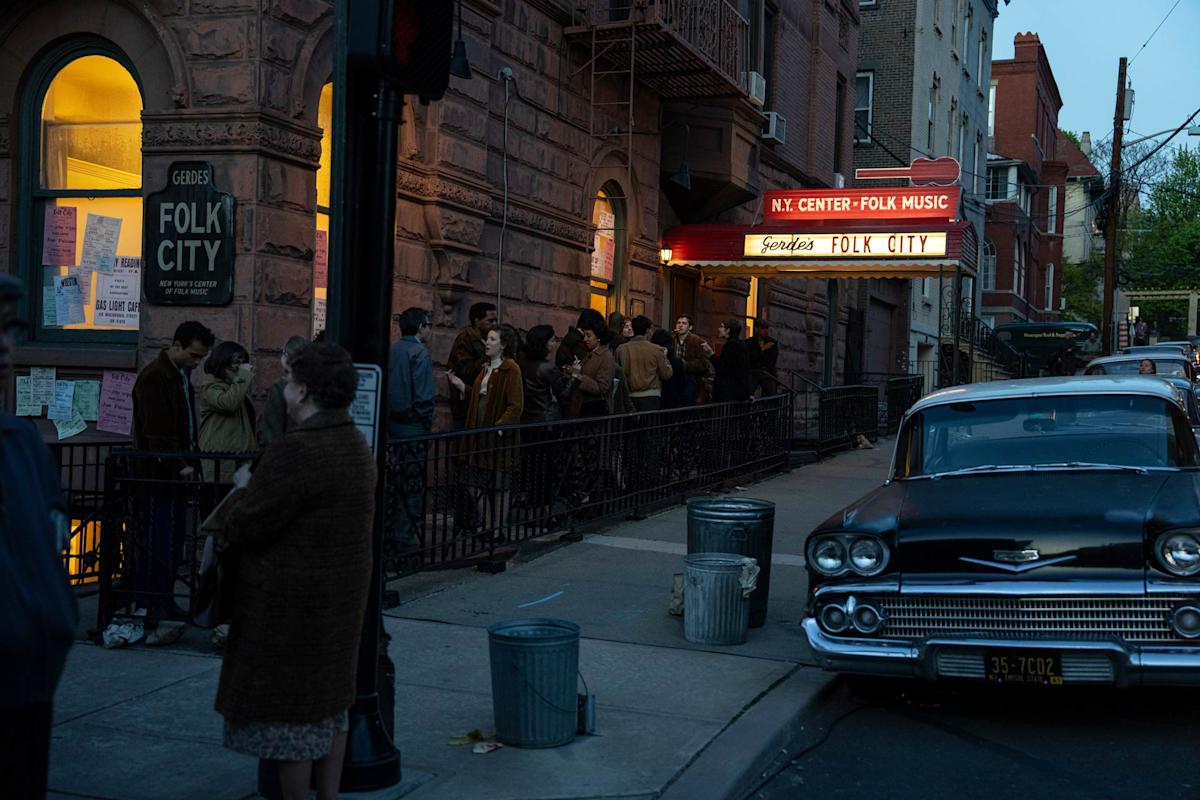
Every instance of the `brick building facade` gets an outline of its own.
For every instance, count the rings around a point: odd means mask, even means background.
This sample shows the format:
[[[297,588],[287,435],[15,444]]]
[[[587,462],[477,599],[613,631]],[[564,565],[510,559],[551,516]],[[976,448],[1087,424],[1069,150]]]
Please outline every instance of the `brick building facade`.
[[[842,301],[827,320],[825,281],[718,278],[660,266],[660,232],[679,222],[752,221],[763,189],[834,185],[834,174],[849,169],[859,11],[851,0],[702,0],[681,4],[688,19],[664,19],[666,5],[556,0],[463,0],[463,33],[474,77],[453,79],[443,101],[406,104],[400,133],[394,307],[423,306],[433,310],[435,361],[443,361],[471,303],[500,298],[501,319],[523,328],[546,321],[562,333],[584,307],[648,315],[665,326],[679,313],[694,314],[699,331],[711,337],[724,316],[770,319],[786,367],[820,374],[827,335],[835,336],[840,375],[850,303]],[[278,375],[278,354],[286,338],[318,328],[327,290],[318,268],[328,227],[331,135],[327,131],[334,55],[334,6],[324,0],[92,0],[17,0],[0,25],[0,269],[20,275],[31,287],[26,309],[33,324],[19,349],[17,374],[53,365],[61,378],[97,379],[104,369],[133,370],[150,360],[182,319],[197,319],[246,346],[258,367],[260,395]],[[121,220],[115,256],[142,259],[142,203],[165,185],[169,164],[188,160],[212,163],[214,186],[236,199],[233,300],[220,307],[140,305],[140,312],[117,326],[98,316],[96,302],[113,284],[92,274],[81,320],[50,315],[55,285],[74,274],[71,261],[49,259],[44,231],[47,208],[71,206],[77,222],[76,261],[83,256],[88,214]],[[656,71],[651,37],[676,57]],[[773,111],[775,136],[761,136]]]
[[[1068,164],[1059,158],[1057,117],[1063,103],[1044,49],[1036,33],[1016,34],[1014,59],[993,62],[991,137],[988,160],[987,217],[982,314],[996,323],[1050,321],[1060,319],[1064,212]]]
[[[859,58],[855,166],[861,168],[898,166],[923,157],[952,156],[961,163],[963,201],[958,216],[974,225],[977,241],[983,241],[984,221],[982,198],[986,145],[987,93],[991,77],[991,47],[994,21],[998,13],[998,0],[891,0],[863,6]],[[869,288],[865,362],[870,370],[886,364],[925,374],[927,386],[935,386],[938,342],[943,330],[951,330],[949,318],[954,300],[953,276],[909,281],[872,281]],[[968,274],[962,288],[965,310],[978,308],[978,285]],[[880,328],[892,331],[890,345],[877,333]]]

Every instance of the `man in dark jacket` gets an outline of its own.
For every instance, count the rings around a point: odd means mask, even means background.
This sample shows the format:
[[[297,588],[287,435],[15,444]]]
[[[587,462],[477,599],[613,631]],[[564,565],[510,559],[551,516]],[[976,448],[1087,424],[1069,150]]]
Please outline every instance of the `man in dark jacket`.
[[[28,421],[0,413],[0,610],[0,752],[0,794],[7,798],[43,798],[46,792],[53,698],[78,621],[77,607],[63,568],[62,552],[69,534],[69,522],[60,487],[59,469],[34,427]],[[12,363],[12,333],[24,325],[17,317],[17,304],[23,292],[19,280],[0,274],[0,385],[9,382]]]
[[[689,384],[686,405],[710,399],[710,390],[713,374],[713,368],[710,358],[713,350],[703,338],[692,332],[693,326],[691,318],[687,315],[679,315],[674,328],[675,354],[683,364]]]
[[[469,325],[459,333],[453,343],[448,362],[448,370],[462,380],[467,387],[473,386],[475,379],[484,366],[486,360],[483,341],[489,331],[497,325],[496,306],[490,303],[483,302],[472,305],[469,311]],[[469,403],[469,397],[450,386],[449,398],[454,428],[459,429],[466,427],[466,420]]]
[[[178,325],[170,345],[139,373],[133,388],[133,447],[138,450],[185,453],[195,451],[198,429],[194,407],[190,373],[207,355],[215,340],[211,331],[199,322],[189,321]],[[134,588],[151,624],[170,619],[185,619],[187,614],[174,603],[173,596],[176,566],[181,557],[184,540],[185,506],[170,485],[194,478],[194,467],[184,459],[164,458],[157,462],[145,495],[141,497],[140,531],[134,534],[139,546],[134,554]],[[169,644],[182,634],[182,626],[157,626],[147,637],[147,645]]]
[[[414,543],[423,516],[428,440],[419,437],[432,431],[435,390],[431,355],[424,343],[430,328],[429,314],[425,310],[413,307],[405,310],[398,317],[401,338],[391,345],[389,356],[388,389],[388,421],[389,447],[396,448],[398,457],[390,460],[392,477],[388,501],[388,534],[395,543],[406,545]]]

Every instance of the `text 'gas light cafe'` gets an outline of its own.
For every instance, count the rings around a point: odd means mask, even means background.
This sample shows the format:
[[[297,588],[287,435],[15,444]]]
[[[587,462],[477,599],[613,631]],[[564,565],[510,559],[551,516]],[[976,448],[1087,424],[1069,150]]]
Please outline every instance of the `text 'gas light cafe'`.
[[[909,179],[913,186],[893,188],[852,188],[768,191],[763,196],[761,224],[691,224],[674,227],[664,233],[662,258],[667,265],[697,268],[704,274],[742,277],[828,279],[830,315],[837,307],[837,279],[895,279],[938,278],[940,282],[953,280],[952,302],[940,310],[940,339],[959,351],[960,316],[973,293],[964,291],[964,281],[975,277],[978,251],[977,236],[971,223],[959,219],[961,193],[958,162],[945,158],[932,161],[918,159],[909,167],[857,170],[856,180]],[[825,384],[832,384],[831,358],[826,358]]]

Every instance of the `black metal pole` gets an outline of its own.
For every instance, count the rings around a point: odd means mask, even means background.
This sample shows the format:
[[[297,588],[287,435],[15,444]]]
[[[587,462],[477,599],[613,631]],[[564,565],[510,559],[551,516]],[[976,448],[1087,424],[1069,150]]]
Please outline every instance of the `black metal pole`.
[[[345,147],[332,172],[341,194],[330,221],[341,262],[336,265],[340,295],[330,299],[331,336],[349,350],[357,363],[377,364],[382,368],[381,396],[386,397],[387,361],[391,327],[398,127],[403,100],[395,88],[379,78],[377,69],[368,57],[380,18],[373,3],[338,3],[346,23],[347,58],[338,60],[338,67],[345,65],[344,81],[334,83],[335,97],[340,91],[344,101],[343,129],[338,139]],[[382,716],[393,711],[381,707],[379,671],[381,655],[382,619],[381,611],[384,478],[386,466],[386,427],[377,419],[375,448],[378,476],[372,544],[374,554],[368,603],[359,653],[356,700],[350,711],[350,725],[341,791],[370,791],[392,786],[401,780],[401,759],[389,733],[393,726]]]

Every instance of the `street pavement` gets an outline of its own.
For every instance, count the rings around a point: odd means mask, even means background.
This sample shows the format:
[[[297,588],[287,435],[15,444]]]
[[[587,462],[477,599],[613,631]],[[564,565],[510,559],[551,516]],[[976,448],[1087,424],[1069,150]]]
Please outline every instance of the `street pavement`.
[[[393,583],[401,603],[384,614],[396,669],[396,733],[404,771],[401,785],[358,798],[465,798],[717,798],[742,796],[804,730],[806,716],[826,702],[831,676],[804,664],[809,660],[798,626],[806,587],[802,548],[808,531],[827,516],[883,481],[891,444],[882,440],[876,449],[850,452],[732,492],[734,496],[768,499],[778,504],[768,622],[737,647],[694,646],[683,638],[681,620],[667,614],[673,573],[682,572],[686,538],[686,509],[677,506],[643,520],[620,523],[572,544],[531,543],[498,576],[463,570],[418,575]],[[255,762],[221,747],[221,719],[211,708],[221,661],[206,644],[206,632],[191,628],[180,643],[166,650],[140,647],[108,651],[82,642],[72,650],[57,699],[51,756],[50,797],[116,800],[238,800],[255,797]],[[573,621],[581,627],[580,672],[597,701],[596,733],[555,749],[502,748],[482,755],[451,741],[473,730],[494,731],[486,628],[495,621],[546,616]]]
[[[1194,800],[1200,797],[1200,776],[1186,766],[1194,762],[1195,743],[1200,733],[1200,692],[1193,689],[1117,689],[1110,687],[1008,687],[953,685],[852,677],[836,679],[830,687],[820,708],[808,717],[806,730],[789,744],[790,763],[751,797],[755,800],[791,800],[800,796],[830,800],[926,800],[930,798],[971,798],[975,800]]]

